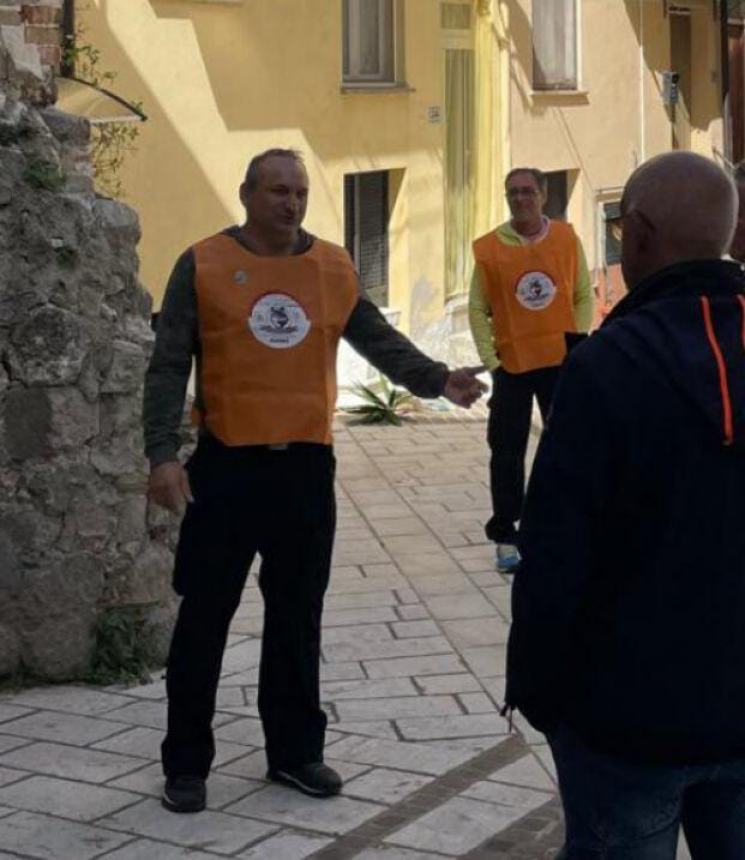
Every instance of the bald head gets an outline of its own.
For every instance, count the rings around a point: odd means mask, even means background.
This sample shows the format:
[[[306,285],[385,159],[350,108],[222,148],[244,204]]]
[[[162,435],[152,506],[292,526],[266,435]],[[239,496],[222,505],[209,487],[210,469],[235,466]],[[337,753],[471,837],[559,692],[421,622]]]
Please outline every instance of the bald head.
[[[622,262],[627,283],[633,287],[642,279],[669,265],[696,259],[719,259],[726,253],[735,228],[738,200],[735,185],[725,172],[711,160],[689,152],[676,152],[658,156],[646,162],[635,171],[626,185],[621,206],[624,222]]]

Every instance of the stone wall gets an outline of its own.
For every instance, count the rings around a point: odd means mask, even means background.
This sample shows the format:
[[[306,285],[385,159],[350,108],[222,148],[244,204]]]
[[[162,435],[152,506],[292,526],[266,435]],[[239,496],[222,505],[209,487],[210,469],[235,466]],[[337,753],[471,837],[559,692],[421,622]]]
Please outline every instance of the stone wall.
[[[130,208],[94,194],[87,154],[89,124],[48,107],[37,107],[18,96],[38,93],[2,43],[0,34],[0,375],[0,677],[23,671],[38,677],[58,679],[83,675],[90,669],[94,656],[97,624],[114,607],[137,607],[156,635],[160,653],[169,632],[172,609],[170,582],[174,528],[169,519],[148,519],[144,490],[147,468],[142,454],[141,417],[142,382],[153,338],[149,325],[150,299],[137,281],[138,218]]]

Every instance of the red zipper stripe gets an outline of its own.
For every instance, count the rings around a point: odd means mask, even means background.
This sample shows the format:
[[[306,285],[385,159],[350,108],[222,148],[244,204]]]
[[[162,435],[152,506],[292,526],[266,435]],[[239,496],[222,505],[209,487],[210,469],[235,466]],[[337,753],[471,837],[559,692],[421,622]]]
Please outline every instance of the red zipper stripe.
[[[734,436],[732,409],[726,366],[720,346],[716,336],[712,321],[710,303],[706,296],[701,296],[702,310],[707,337],[717,365],[723,406],[724,445],[732,445]],[[745,338],[745,329],[743,334]]]

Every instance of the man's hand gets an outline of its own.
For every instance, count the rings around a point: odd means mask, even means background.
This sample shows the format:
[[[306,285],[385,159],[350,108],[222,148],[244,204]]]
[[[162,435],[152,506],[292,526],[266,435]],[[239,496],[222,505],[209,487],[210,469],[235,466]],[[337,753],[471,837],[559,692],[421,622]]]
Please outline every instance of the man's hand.
[[[451,371],[444,388],[443,395],[449,400],[460,407],[469,408],[487,390],[487,386],[475,377],[480,373],[484,372],[485,368],[481,366],[461,368]]]
[[[176,514],[182,514],[187,502],[194,501],[186,471],[178,461],[169,461],[156,466],[151,470],[148,487],[148,498],[154,503],[167,509]]]

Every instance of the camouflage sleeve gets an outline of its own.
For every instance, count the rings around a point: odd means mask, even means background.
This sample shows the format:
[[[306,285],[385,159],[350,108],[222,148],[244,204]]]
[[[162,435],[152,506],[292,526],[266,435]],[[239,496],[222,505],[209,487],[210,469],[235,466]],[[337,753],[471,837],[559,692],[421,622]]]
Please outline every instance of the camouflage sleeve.
[[[393,327],[374,304],[361,295],[350,316],[343,334],[352,347],[381,372],[390,378],[394,383],[402,385],[414,394],[424,398],[437,398],[442,394],[449,372],[447,365],[434,361],[424,354],[407,338]]]
[[[196,295],[194,283],[195,266],[192,250],[187,250],[177,261],[168,282],[161,310],[157,320],[155,347],[146,373],[144,393],[143,414],[145,452],[152,468],[164,462],[176,460],[180,444],[179,429],[181,424],[187,387],[192,367],[192,360],[199,350]]]

